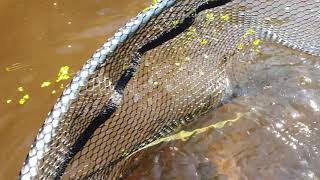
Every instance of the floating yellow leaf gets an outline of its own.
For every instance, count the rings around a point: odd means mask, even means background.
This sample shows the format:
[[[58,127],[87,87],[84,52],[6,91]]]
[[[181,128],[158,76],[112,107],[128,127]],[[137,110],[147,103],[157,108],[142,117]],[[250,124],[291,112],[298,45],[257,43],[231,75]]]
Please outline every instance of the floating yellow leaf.
[[[254,47],[255,46],[259,46],[261,41],[259,40],[261,39],[255,39],[253,42]]]
[[[132,153],[127,157],[125,158],[129,158],[136,153],[140,151],[159,144],[163,142],[169,142],[179,140],[185,141],[194,136],[205,132],[212,129],[221,129],[225,127],[225,126],[229,124],[230,125],[238,121],[244,116],[248,113],[237,113],[236,117],[233,119],[221,121],[217,123],[210,125],[209,126],[193,130],[194,131],[183,131],[183,130],[177,133],[170,136],[164,137],[157,140],[144,147],[139,149]]]
[[[231,18],[230,17],[227,13],[226,15],[221,15],[221,19],[225,21],[227,21]]]
[[[147,12],[150,8],[151,7],[146,7],[143,11],[143,12]]]
[[[214,14],[211,12],[207,13],[206,14],[206,19],[207,21],[211,21],[214,20]]]
[[[52,94],[56,94],[56,91],[54,90],[50,93]]]
[[[9,104],[13,101],[10,99],[5,102],[8,104]]]
[[[22,98],[22,99],[19,100],[19,104],[21,105],[25,104],[26,100]]]
[[[23,92],[24,90],[24,88],[23,87],[19,87],[16,89],[20,92]]]
[[[238,49],[242,50],[244,46],[242,43],[238,46]]]
[[[255,32],[253,28],[249,28],[246,33],[248,35],[253,35]]]
[[[60,89],[63,89],[64,88],[64,84],[61,84],[60,87]]]
[[[196,33],[196,28],[192,26],[190,26],[187,31],[186,35],[188,36],[192,36],[193,35]]]
[[[27,100],[30,99],[30,96],[27,94],[23,96],[23,99]]]
[[[25,95],[17,102],[21,105],[25,104],[25,103],[29,98],[30,100],[30,96],[27,94]]]
[[[122,69],[125,71],[128,70],[129,66],[130,65],[124,64]]]
[[[208,40],[204,39],[203,39],[201,40],[200,41],[200,45],[203,46],[208,43]]]
[[[173,22],[174,27],[175,26],[181,23],[180,20],[176,20],[174,21]]]
[[[153,6],[156,5],[158,0],[152,0],[152,4]]]
[[[151,7],[146,7],[143,11],[145,12],[149,10],[151,8],[155,7],[155,5],[156,5],[158,0],[152,0],[151,4],[152,2]]]
[[[58,74],[58,78],[57,76],[56,82],[60,82],[60,81],[69,79],[70,78],[69,71],[70,67],[68,66],[62,66],[60,69],[59,73]]]
[[[52,84],[50,83],[52,82],[46,81],[41,84],[41,88],[50,86]]]

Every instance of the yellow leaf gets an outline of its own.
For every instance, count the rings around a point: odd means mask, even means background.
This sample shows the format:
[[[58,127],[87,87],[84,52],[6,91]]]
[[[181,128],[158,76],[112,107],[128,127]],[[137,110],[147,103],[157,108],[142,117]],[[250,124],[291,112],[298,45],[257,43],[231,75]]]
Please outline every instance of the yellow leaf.
[[[188,36],[192,36],[193,35],[196,33],[196,28],[192,26],[190,26],[187,31],[186,35]]]
[[[13,101],[10,99],[5,102],[8,104],[9,104]]]
[[[152,4],[153,6],[156,5],[158,0],[152,0]]]
[[[244,46],[242,43],[238,46],[239,51],[240,50],[242,50]]]
[[[70,70],[69,66],[62,66],[60,69],[59,73],[58,74],[58,78],[57,76],[56,82],[60,82],[60,81],[69,79],[70,77],[69,72],[69,68]]]
[[[125,71],[128,70],[129,66],[130,65],[124,64],[122,69]]]
[[[227,13],[226,15],[221,15],[221,19],[225,21],[227,21],[231,18],[230,17]]]
[[[23,98],[19,100],[19,104],[21,105],[25,104],[26,100]]]
[[[156,5],[158,0],[152,0],[151,5],[150,7],[146,7],[143,11],[143,12],[147,12],[150,8],[156,7],[154,6]]]
[[[201,40],[200,41],[200,45],[203,46],[208,43],[208,40],[204,39],[203,39]]]
[[[143,12],[147,12],[150,8],[151,7],[146,7],[143,11]]]
[[[56,91],[54,90],[50,93],[52,94],[56,94]]]
[[[246,33],[248,35],[253,35],[255,32],[253,28],[249,28]]]
[[[31,97],[27,94],[23,96],[23,99],[27,100],[28,99]]]
[[[19,87],[16,89],[20,92],[23,92],[24,90],[24,88],[23,87]]]
[[[173,25],[175,26],[181,23],[179,20],[175,20],[174,22],[173,20]]]
[[[179,140],[185,141],[196,135],[203,133],[212,129],[219,129],[224,128],[227,124],[232,125],[232,123],[236,123],[238,121],[244,116],[249,113],[237,113],[237,116],[233,119],[221,121],[217,123],[210,125],[206,127],[195,129],[191,131],[185,131],[183,130],[175,134],[161,138],[151,143],[144,147],[137,150],[130,154],[127,158],[129,158],[133,155],[142,150],[159,144],[163,142],[169,142]]]
[[[207,13],[206,14],[206,19],[207,21],[211,21],[214,20],[214,14],[211,12]]]
[[[261,41],[259,40],[261,39],[255,39],[253,42],[254,47],[255,46],[259,46]]]
[[[52,84],[50,83],[52,82],[46,81],[41,84],[41,88],[50,86]]]

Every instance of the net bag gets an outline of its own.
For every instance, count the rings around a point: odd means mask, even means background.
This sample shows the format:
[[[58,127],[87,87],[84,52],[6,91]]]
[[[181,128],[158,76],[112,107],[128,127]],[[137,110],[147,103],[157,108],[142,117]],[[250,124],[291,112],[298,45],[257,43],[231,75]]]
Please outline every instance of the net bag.
[[[20,172],[19,179],[113,179],[121,177],[130,164],[132,153],[144,147],[154,141],[170,133],[182,124],[189,122],[208,110],[217,106],[232,95],[232,88],[237,78],[237,58],[247,49],[253,49],[262,41],[277,43],[287,47],[318,56],[320,55],[320,0],[160,0],[142,12],[130,21],[96,51],[72,80],[49,113],[32,146]]]

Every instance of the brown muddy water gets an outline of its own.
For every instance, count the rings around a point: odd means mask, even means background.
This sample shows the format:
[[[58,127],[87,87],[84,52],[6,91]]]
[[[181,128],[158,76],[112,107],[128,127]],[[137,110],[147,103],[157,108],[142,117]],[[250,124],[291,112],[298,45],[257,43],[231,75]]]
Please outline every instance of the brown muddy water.
[[[251,59],[246,76],[247,81],[240,81],[238,90],[240,95],[218,109],[209,112],[183,130],[190,131],[197,129],[205,129],[202,133],[180,140],[169,142],[150,148],[146,156],[140,159],[138,165],[127,179],[314,179],[320,179],[320,96],[320,58],[310,56],[279,46],[267,44],[262,47],[260,55]],[[59,1],[43,1],[1,0],[0,5],[0,17],[3,23],[0,32],[2,43],[0,50],[0,81],[1,85],[0,108],[0,179],[15,179],[31,144],[43,121],[62,90],[60,86],[68,81],[54,82],[61,66],[70,66],[72,72],[77,71],[91,54],[109,37],[128,20],[149,4],[148,0],[120,0],[116,1],[106,0]],[[234,119],[240,114],[240,118],[217,128],[204,128],[221,121]],[[19,101],[24,95],[29,95],[24,104],[20,106]],[[51,82],[51,86],[40,88],[41,84],[46,81]]]

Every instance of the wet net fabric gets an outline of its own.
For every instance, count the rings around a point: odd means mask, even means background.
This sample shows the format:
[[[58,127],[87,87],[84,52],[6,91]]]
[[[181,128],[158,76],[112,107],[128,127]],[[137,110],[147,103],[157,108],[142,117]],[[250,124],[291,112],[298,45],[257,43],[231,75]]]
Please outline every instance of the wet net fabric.
[[[320,0],[236,0],[232,1],[224,0],[162,0],[145,10],[133,19],[122,28],[100,48],[96,52],[87,62],[67,87],[49,114],[36,139],[20,172],[20,179],[82,179],[86,178],[97,179],[111,179],[121,177],[128,167],[132,159],[132,153],[154,141],[176,130],[181,124],[185,124],[209,110],[220,105],[224,99],[232,96],[232,87],[241,77],[241,70],[237,58],[248,49],[254,53],[259,53],[257,47],[260,41],[268,41],[281,44],[288,47],[314,55],[320,56]]]

